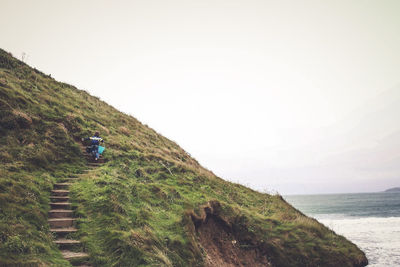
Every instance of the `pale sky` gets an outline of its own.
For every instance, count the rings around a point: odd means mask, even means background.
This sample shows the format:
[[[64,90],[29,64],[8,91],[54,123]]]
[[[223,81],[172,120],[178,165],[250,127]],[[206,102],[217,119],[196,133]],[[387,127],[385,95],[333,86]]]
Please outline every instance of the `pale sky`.
[[[25,62],[60,80],[72,84],[101,98],[120,110],[132,115],[158,132],[178,143],[205,167],[224,179],[241,183],[256,189],[289,194],[380,191],[400,184],[400,60],[400,0],[269,1],[265,0],[188,0],[104,1],[0,0],[0,46],[19,58],[26,52]]]

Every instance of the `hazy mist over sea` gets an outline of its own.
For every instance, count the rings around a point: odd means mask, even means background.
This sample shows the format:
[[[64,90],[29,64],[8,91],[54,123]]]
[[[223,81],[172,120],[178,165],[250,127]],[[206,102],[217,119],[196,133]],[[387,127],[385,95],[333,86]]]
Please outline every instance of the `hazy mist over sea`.
[[[400,56],[399,19],[400,1],[327,0],[277,1],[240,0],[202,1],[159,0],[143,1],[55,1],[22,1],[3,0],[0,22],[3,26],[0,41],[3,48],[29,64],[62,81],[68,82],[97,96],[123,111],[134,116],[160,133],[178,143],[204,166],[222,178],[250,186],[258,190],[277,191],[282,194],[293,194],[379,191],[398,185],[400,160],[399,127],[398,118],[400,103]]]

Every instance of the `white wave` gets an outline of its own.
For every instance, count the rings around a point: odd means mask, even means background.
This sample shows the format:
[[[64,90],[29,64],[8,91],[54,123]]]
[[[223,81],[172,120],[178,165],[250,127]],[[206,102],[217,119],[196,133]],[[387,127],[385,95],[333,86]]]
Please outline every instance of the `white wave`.
[[[366,253],[369,262],[369,266],[377,267],[390,266],[400,266],[400,217],[390,217],[386,218],[378,217],[354,218],[333,218],[327,219],[324,215],[323,218],[317,219],[322,223],[339,234],[344,236],[355,244]]]

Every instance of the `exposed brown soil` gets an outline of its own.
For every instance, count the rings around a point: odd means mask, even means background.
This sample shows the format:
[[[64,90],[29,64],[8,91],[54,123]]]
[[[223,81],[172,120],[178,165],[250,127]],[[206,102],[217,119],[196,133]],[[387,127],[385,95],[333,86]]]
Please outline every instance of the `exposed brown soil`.
[[[232,229],[230,225],[217,215],[213,213],[213,207],[204,207],[205,213],[200,217],[192,214],[192,219],[195,225],[198,239],[206,255],[205,262],[206,266],[214,267],[218,266],[225,267],[250,266],[254,267],[261,266],[271,266],[267,258],[267,255],[261,249],[254,247],[250,247],[245,244],[241,244]]]

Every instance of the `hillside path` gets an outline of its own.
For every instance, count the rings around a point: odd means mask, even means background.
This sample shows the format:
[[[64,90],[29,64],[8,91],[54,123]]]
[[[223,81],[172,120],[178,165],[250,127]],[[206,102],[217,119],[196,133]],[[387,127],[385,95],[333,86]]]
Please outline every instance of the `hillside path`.
[[[50,231],[54,234],[55,238],[54,242],[57,244],[64,258],[70,262],[73,266],[90,267],[89,263],[90,255],[86,252],[80,240],[75,239],[77,235],[78,230],[75,223],[76,219],[74,216],[74,212],[72,209],[69,194],[69,186],[73,183],[80,179],[81,174],[66,178],[62,178],[54,184],[53,190],[51,191],[50,202],[51,210],[50,208],[48,222],[50,226]],[[100,167],[105,161],[100,158],[98,162],[94,162],[89,154],[86,153],[85,146],[81,145],[82,152],[85,156],[88,168],[83,172],[86,174],[95,168]]]

